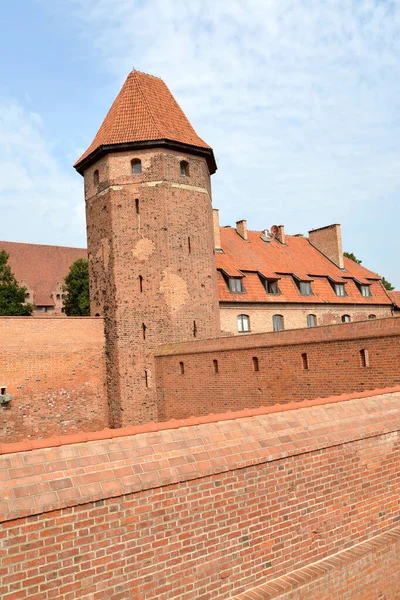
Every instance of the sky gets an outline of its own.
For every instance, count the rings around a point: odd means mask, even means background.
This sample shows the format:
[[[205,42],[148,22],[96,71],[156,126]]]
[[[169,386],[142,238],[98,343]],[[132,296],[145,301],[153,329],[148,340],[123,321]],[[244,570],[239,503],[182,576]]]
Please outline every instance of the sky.
[[[16,0],[2,4],[2,33],[0,43],[0,240],[75,246],[86,246],[83,180],[71,166],[88,146],[132,67],[162,77],[200,136],[214,149],[219,171],[212,178],[214,207],[219,208],[222,226],[247,218],[249,228],[259,230],[283,223],[288,234],[302,233],[332,223],[341,223],[344,249],[360,258],[366,267],[383,275],[400,289],[399,195],[400,191],[400,1],[381,0]]]

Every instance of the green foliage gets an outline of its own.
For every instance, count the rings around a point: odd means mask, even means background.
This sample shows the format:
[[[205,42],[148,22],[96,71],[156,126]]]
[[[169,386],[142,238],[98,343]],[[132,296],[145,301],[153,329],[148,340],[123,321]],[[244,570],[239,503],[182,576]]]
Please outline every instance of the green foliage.
[[[343,252],[343,255],[348,258],[352,260],[358,264],[361,264],[362,262],[361,260],[357,259],[354,253]]]
[[[381,282],[385,289],[389,291],[394,290],[394,288],[390,282],[383,277],[382,276]],[[362,261],[357,259],[355,255],[352,253],[343,252],[343,255],[348,258],[352,260],[358,264],[362,264]]]
[[[63,302],[65,309],[65,313],[69,316],[90,316],[89,278],[88,267],[88,259],[78,259],[71,265],[69,273],[65,279],[65,285],[63,288],[65,294]]]
[[[19,286],[17,281],[8,264],[9,255],[4,250],[0,250],[0,316],[27,316],[31,315],[34,308],[32,304],[25,304],[25,300],[26,288]]]

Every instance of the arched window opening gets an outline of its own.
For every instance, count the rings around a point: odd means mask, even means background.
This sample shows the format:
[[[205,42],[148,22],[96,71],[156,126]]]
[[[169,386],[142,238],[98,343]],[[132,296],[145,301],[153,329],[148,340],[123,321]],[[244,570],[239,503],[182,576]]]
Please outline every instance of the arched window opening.
[[[96,187],[99,183],[99,171],[96,169],[93,174],[93,182]]]
[[[181,161],[180,164],[180,175],[186,177],[190,176],[189,175],[189,163],[186,161]]]
[[[360,355],[361,365],[363,368],[369,367],[369,355],[368,350],[365,349],[361,349],[360,351]]]
[[[197,337],[197,327],[195,319],[193,322],[193,337]]]
[[[308,356],[307,353],[302,353],[301,355],[303,370],[309,370]]]
[[[374,314],[370,314],[368,317],[368,319],[376,319],[376,315]]]
[[[316,327],[317,323],[316,315],[312,314],[308,314],[310,315],[307,315],[307,327]]]
[[[179,363],[179,367],[180,373],[182,376],[184,373],[184,363],[182,361]]]
[[[250,323],[249,316],[244,314],[240,314],[237,318],[238,326],[238,332],[249,332],[250,330]]]
[[[253,357],[252,359],[253,365],[253,370],[256,372],[260,371],[259,370],[259,362],[257,357]]]
[[[218,360],[214,359],[213,361],[213,365],[214,373],[216,374],[220,373],[219,372]]]
[[[284,328],[283,316],[278,314],[274,315],[273,316],[273,331],[282,331]]]
[[[140,214],[139,209],[139,199],[135,199],[135,209],[136,215],[139,215]]]
[[[143,278],[140,274],[138,278],[139,280],[139,288],[141,294],[143,291]]]
[[[97,313],[96,312],[95,317],[100,317],[100,315],[101,314]],[[61,310],[64,311],[64,309]]]
[[[137,175],[141,173],[142,171],[142,167],[141,160],[139,159],[133,159],[131,162],[132,173],[133,175]]]
[[[142,325],[142,330],[143,338],[145,341],[146,337],[146,332],[147,328],[145,324],[143,322]]]
[[[60,294],[56,294],[56,299],[59,300],[61,299],[61,295]]]
[[[343,323],[347,323],[351,321],[350,315],[344,314],[346,315],[342,315],[341,319]]]

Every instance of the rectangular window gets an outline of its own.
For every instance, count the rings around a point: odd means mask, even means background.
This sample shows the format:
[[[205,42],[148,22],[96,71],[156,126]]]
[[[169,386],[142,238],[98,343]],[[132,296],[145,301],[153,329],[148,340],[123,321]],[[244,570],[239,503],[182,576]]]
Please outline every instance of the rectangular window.
[[[265,288],[267,293],[269,294],[273,294],[277,295],[281,293],[280,292],[277,281],[272,281],[266,280],[265,283]]]
[[[242,280],[241,278],[229,278],[229,288],[231,293],[243,293],[244,291]]]
[[[300,281],[298,286],[301,295],[306,296],[313,295],[311,288],[311,284],[310,282]]]
[[[283,330],[283,319],[282,315],[274,315],[273,318],[273,331],[279,331]]]
[[[238,321],[238,332],[250,332],[249,319],[248,315],[238,315],[237,319]]]
[[[334,288],[337,296],[346,296],[345,285],[343,284],[335,284]]]
[[[362,296],[365,297],[370,297],[372,296],[369,285],[360,285],[359,288]]]
[[[316,316],[312,314],[308,314],[310,315],[307,315],[307,326],[310,327],[316,327],[317,323],[316,318]]]

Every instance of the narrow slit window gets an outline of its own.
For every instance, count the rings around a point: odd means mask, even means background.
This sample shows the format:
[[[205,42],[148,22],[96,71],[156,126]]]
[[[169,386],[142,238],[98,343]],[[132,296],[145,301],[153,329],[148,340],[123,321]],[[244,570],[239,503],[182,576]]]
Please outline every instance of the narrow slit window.
[[[145,375],[145,387],[148,388],[149,388],[149,380],[148,371],[146,370],[144,371]]]
[[[369,367],[369,355],[368,350],[365,349],[361,349],[360,351],[360,355],[361,365],[363,368]]]
[[[188,177],[189,175],[189,165],[187,161],[181,161],[180,164],[180,175],[184,177]]]
[[[146,337],[146,332],[147,328],[145,324],[143,322],[142,325],[142,330],[143,338],[145,341]]]
[[[302,361],[303,370],[309,370],[309,366],[308,357],[307,353],[302,353],[301,357]]]
[[[253,370],[256,372],[260,371],[259,370],[259,362],[257,357],[253,357],[252,359],[253,365]]]
[[[184,363],[181,361],[180,363],[179,361],[179,366],[180,374],[183,375],[185,371],[184,367]]]
[[[191,240],[189,236],[188,238],[188,252],[190,255],[191,251]]]
[[[140,214],[139,207],[139,199],[135,199],[135,209],[136,215],[139,215]]]
[[[138,278],[139,280],[139,288],[141,294],[143,291],[143,278],[140,274]]]
[[[139,159],[133,159],[131,162],[132,173],[133,175],[137,175],[141,173],[142,171],[142,167],[141,160]]]
[[[193,337],[197,337],[197,328],[196,321],[193,321]]]
[[[213,365],[214,373],[216,374],[220,373],[219,372],[218,360],[214,359],[213,361]]]
[[[93,182],[96,187],[99,183],[99,171],[96,169],[93,174]]]

